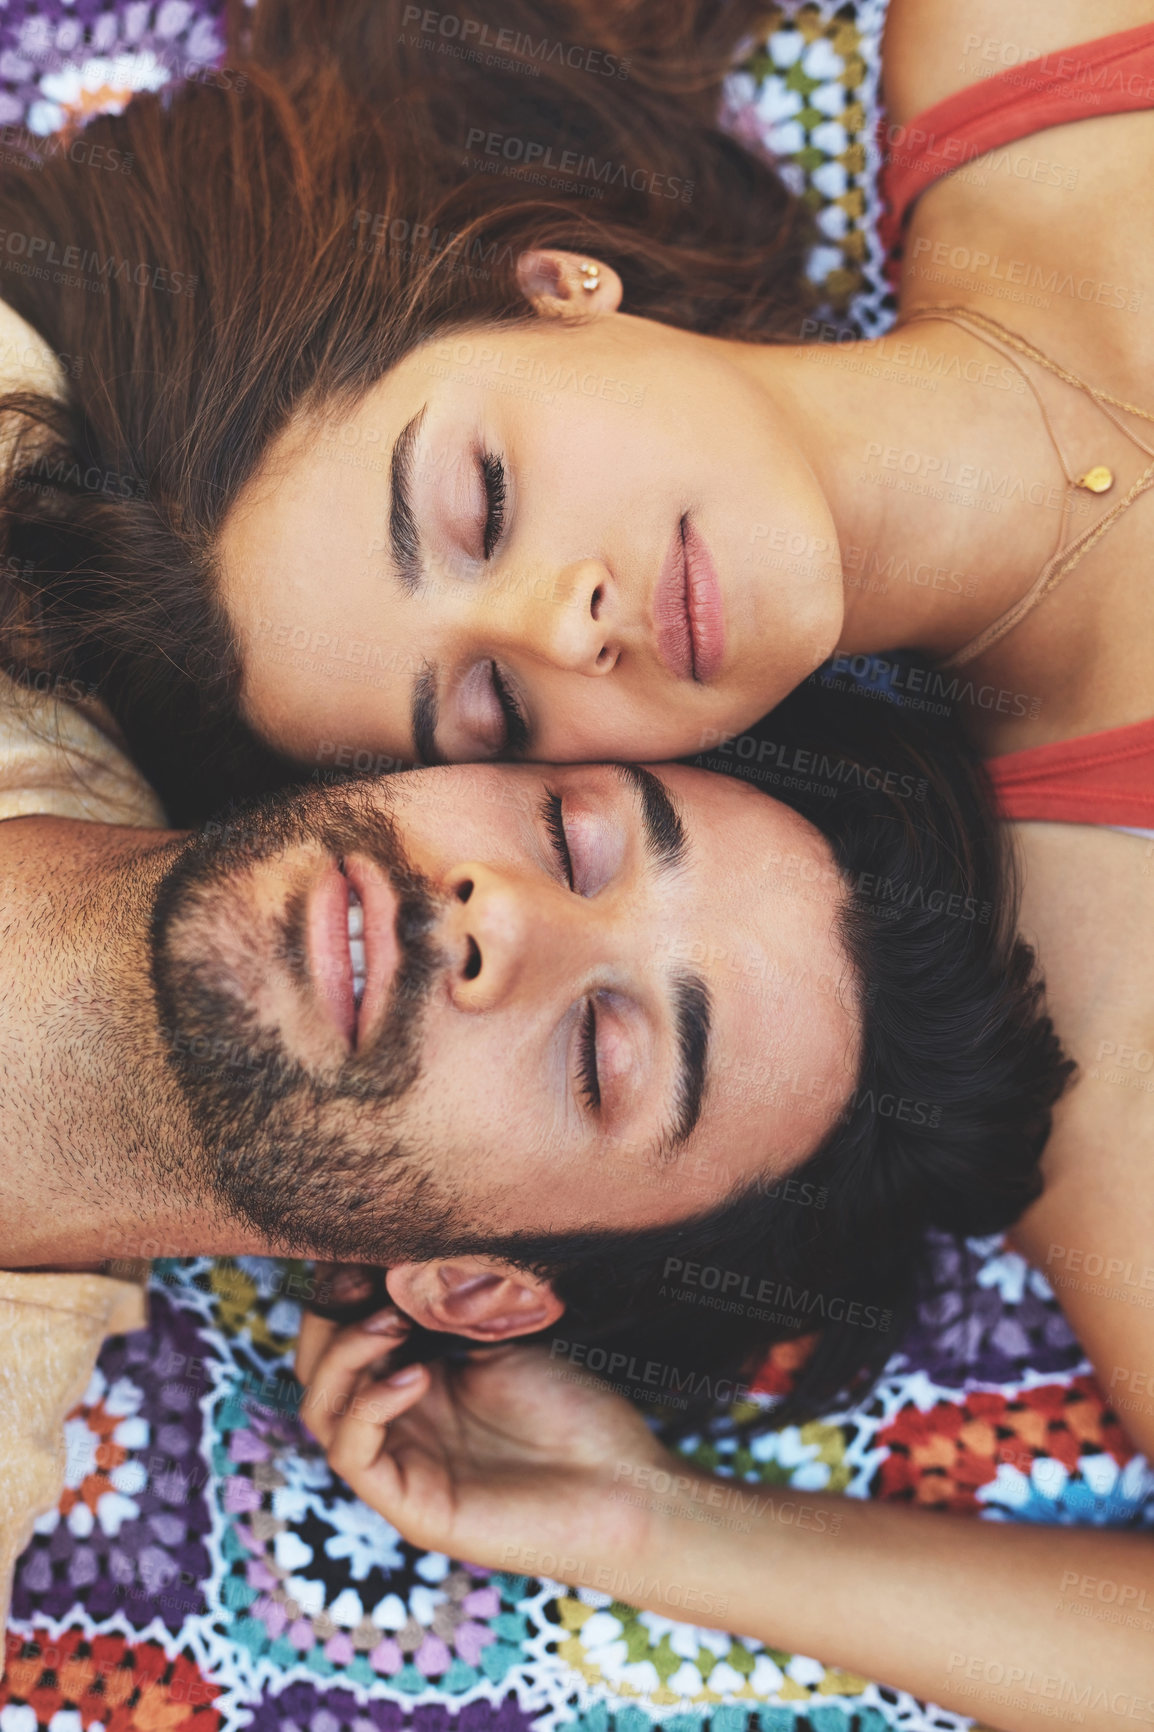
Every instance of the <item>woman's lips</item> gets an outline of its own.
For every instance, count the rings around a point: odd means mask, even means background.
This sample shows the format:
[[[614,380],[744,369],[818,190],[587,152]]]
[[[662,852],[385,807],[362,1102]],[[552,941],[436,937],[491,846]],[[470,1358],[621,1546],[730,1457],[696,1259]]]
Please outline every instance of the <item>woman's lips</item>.
[[[707,546],[687,516],[682,522],[687,572],[688,608],[693,645],[693,674],[698,681],[709,681],[720,672],[724,655],[724,617],[720,583]]]
[[[719,674],[724,656],[724,620],[720,584],[706,544],[687,517],[681,517],[660,571],[654,599],[657,653],[664,664],[676,677],[704,682]]]

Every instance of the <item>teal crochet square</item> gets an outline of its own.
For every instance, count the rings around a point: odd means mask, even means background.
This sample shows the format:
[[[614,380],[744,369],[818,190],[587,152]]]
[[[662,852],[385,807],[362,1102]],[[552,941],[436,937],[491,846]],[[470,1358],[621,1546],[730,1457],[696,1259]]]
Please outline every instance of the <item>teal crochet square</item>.
[[[745,1708],[732,1703],[715,1709],[709,1721],[709,1732],[746,1732],[749,1720],[749,1711]]]
[[[455,1657],[447,1670],[439,1680],[439,1688],[451,1694],[460,1694],[472,1687],[478,1680],[480,1676],[479,1672],[459,1657]]]
[[[508,1670],[521,1659],[520,1649],[499,1641],[486,1646],[481,1652],[481,1669],[493,1683],[498,1684],[503,1680]]]
[[[245,1647],[257,1658],[269,1645],[268,1633],[265,1626],[259,1619],[247,1617],[233,1621],[231,1628],[231,1635],[234,1640]],[[225,1588],[238,1585],[225,1582]],[[255,1597],[256,1590],[247,1590]]]
[[[850,1711],[838,1705],[826,1703],[808,1708],[808,1717],[816,1732],[849,1732],[852,1715]]]
[[[793,1732],[797,1716],[793,1710],[783,1705],[764,1705],[757,1710],[756,1721],[762,1732]]]

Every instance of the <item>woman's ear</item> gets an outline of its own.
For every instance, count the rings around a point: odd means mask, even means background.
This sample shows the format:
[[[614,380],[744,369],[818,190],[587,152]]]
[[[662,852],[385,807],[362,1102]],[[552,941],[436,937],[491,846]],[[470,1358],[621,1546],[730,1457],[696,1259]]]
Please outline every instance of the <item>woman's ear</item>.
[[[576,324],[618,311],[624,290],[619,275],[611,266],[586,256],[555,249],[536,249],[522,252],[517,260],[516,275],[521,291],[539,316]]]
[[[482,1257],[466,1257],[391,1266],[385,1281],[390,1296],[401,1309],[426,1329],[463,1335],[484,1341],[495,1341],[548,1328],[563,1315],[564,1304],[546,1280],[504,1262]]]

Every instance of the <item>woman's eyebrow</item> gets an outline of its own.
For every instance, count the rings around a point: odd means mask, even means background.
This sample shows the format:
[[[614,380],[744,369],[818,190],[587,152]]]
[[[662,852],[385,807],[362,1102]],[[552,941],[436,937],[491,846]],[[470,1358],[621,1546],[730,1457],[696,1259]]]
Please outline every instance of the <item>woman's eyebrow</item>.
[[[415,448],[428,407],[426,403],[401,431],[393,447],[390,465],[391,496],[389,514],[389,543],[396,571],[403,589],[410,595],[416,594],[424,582],[421,561],[419,530],[411,506],[411,487]]]

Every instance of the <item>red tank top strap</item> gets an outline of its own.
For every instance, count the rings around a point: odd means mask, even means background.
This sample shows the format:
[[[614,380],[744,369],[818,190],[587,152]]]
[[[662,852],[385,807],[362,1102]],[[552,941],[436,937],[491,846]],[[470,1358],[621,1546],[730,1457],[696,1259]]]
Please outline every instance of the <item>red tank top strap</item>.
[[[1042,820],[1154,830],[1154,720],[1145,721],[995,757],[986,762],[1002,817],[1012,820]]]
[[[1098,115],[1154,108],[1154,24],[1147,24],[1022,63],[964,89],[925,110],[904,127],[889,126],[882,115],[878,136],[883,158],[881,185],[885,210],[879,229],[888,253],[899,244],[904,225],[917,198],[935,181],[983,154],[1048,127]]]

